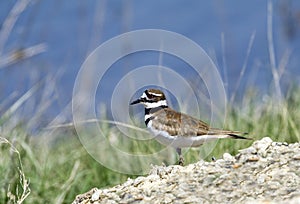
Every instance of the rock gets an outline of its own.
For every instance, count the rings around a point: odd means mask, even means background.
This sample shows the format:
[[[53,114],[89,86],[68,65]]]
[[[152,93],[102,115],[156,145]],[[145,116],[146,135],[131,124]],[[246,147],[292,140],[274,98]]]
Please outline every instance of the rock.
[[[234,162],[235,160],[235,158],[231,155],[228,153],[224,153],[223,155],[223,159],[226,161],[230,162]]]
[[[167,166],[153,166],[150,174],[146,177],[139,177],[135,179],[129,179],[123,184],[110,188],[102,190],[95,188],[84,194],[77,196],[73,203],[160,203],[287,203],[300,203],[300,175],[299,171],[300,167],[300,143],[291,144],[275,142],[267,137],[253,143],[251,147],[239,151],[239,155],[233,156],[228,153],[223,153],[223,158],[212,162],[201,161],[182,167],[177,165]]]
[[[242,150],[240,150],[238,151],[242,154],[256,154],[257,153],[257,149],[255,147],[251,146],[250,147]]]
[[[299,153],[295,155],[293,157],[294,160],[300,160],[300,153]]]
[[[253,145],[257,150],[257,154],[263,157],[266,157],[267,151],[266,151],[272,144],[272,139],[268,137],[266,137],[262,139],[261,140],[254,143]]]
[[[97,189],[92,195],[91,200],[94,201],[98,200],[100,198],[101,190],[99,190]]]

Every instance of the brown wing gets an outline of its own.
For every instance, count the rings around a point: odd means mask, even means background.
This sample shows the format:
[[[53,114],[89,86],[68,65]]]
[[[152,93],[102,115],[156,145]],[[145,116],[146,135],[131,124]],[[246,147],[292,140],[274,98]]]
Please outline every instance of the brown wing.
[[[176,135],[187,136],[204,135],[208,133],[209,131],[209,127],[205,122],[182,113],[177,112],[168,108],[166,108],[156,112],[153,114],[154,118],[152,121],[152,126],[155,128],[160,129],[164,129],[166,130],[174,136]]]

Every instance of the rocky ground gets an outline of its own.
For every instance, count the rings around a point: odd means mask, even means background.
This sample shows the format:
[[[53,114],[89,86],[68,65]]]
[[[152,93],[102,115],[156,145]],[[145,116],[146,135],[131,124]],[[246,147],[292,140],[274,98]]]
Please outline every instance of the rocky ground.
[[[73,203],[75,204],[80,203],[266,203],[300,203],[300,143],[291,144],[274,142],[269,138],[264,138],[255,142],[249,148],[241,150],[239,154],[235,156],[225,153],[222,158],[213,162],[208,162],[202,161],[182,167],[177,165],[165,167],[157,166],[153,168],[149,176],[130,179],[123,184],[107,189],[99,189],[95,188],[84,194],[77,196]]]

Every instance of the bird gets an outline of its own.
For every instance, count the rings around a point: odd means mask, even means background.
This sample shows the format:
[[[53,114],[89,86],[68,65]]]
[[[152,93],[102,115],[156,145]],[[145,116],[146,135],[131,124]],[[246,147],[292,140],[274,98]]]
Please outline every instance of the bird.
[[[179,157],[178,164],[182,166],[184,165],[184,158],[181,151],[182,148],[193,147],[198,147],[207,142],[212,141],[219,139],[225,138],[240,139],[251,140],[251,138],[243,137],[248,133],[244,133],[239,131],[224,130],[210,127],[207,123],[184,113],[178,112],[170,108],[169,107],[165,95],[161,90],[157,89],[148,89],[143,92],[140,98],[131,102],[130,105],[143,104],[145,108],[145,116],[144,114],[145,123],[149,131],[154,135],[156,140],[160,143],[167,146],[171,146],[175,148],[177,153]]]

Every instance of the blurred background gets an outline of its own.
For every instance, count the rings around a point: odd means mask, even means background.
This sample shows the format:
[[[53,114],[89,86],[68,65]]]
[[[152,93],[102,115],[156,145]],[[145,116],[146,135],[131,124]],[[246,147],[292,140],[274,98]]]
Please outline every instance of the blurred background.
[[[137,176],[113,171],[98,162],[88,154],[79,140],[72,124],[72,93],[77,74],[87,57],[101,44],[121,34],[139,29],[162,29],[178,33],[192,40],[204,49],[216,65],[223,81],[228,101],[227,119],[224,128],[247,131],[254,141],[269,135],[273,140],[285,142],[296,142],[300,140],[300,86],[300,1],[294,0],[243,1],[235,0],[188,1],[176,0],[155,1],[139,0],[97,0],[75,1],[45,0],[2,0],[0,6],[0,173],[0,196],[0,203],[20,203],[25,200],[31,203],[71,203],[77,194],[85,192],[95,186],[100,187],[112,186]],[[169,55],[151,52],[129,54],[112,65],[101,81],[101,94],[96,95],[97,104],[105,109],[108,115],[113,91],[117,83],[128,73],[138,67],[148,65],[161,65],[171,68],[196,86],[194,73],[187,64]],[[163,148],[155,141],[125,141],[124,134],[117,133],[109,124],[100,124],[110,142],[120,149],[135,154],[141,153],[150,154]],[[187,163],[197,162],[200,158],[210,161],[212,157],[220,158],[225,151],[237,155],[238,150],[250,146],[251,142],[235,142],[222,140],[206,158],[201,157],[202,148],[189,150],[185,157]],[[112,162],[120,163],[113,153],[100,146],[95,150]],[[167,156],[172,156],[172,161],[176,162],[176,152],[172,149]],[[135,124],[136,129],[144,126],[141,115],[140,123]],[[136,165],[150,168],[150,164],[141,162]],[[63,124],[61,128],[48,127]],[[91,132],[86,132],[87,137],[94,135]],[[130,162],[122,161],[129,164],[127,169],[131,170]],[[132,129],[132,136],[138,133]],[[138,90],[132,90],[133,96]],[[127,101],[124,107],[129,109]]]
[[[97,1],[53,1],[24,0],[20,1],[0,1],[0,16],[1,27],[0,38],[0,114],[3,114],[26,93],[33,95],[21,103],[16,113],[17,117],[29,120],[30,126],[42,127],[59,115],[69,120],[71,116],[70,109],[66,111],[72,98],[72,90],[77,73],[88,55],[102,43],[120,34],[138,29],[163,29],[179,33],[189,38],[198,44],[206,51],[216,64],[222,77],[229,98],[233,95],[243,95],[246,87],[256,88],[263,94],[271,90],[275,76],[271,69],[275,67],[278,71],[280,86],[283,92],[294,83],[298,83],[300,74],[299,64],[300,28],[300,2],[293,0],[273,1],[272,8],[271,29],[267,23],[267,2],[256,1],[242,2],[234,0],[226,1],[191,1],[187,3],[183,1],[165,1],[161,2],[139,1],[109,1],[105,0]],[[126,73],[138,66],[150,64],[158,64],[158,56],[147,59],[147,55],[138,55],[126,58],[120,63],[110,69],[103,82],[105,87],[101,102],[109,102],[112,93],[115,85]],[[167,60],[162,64],[175,69],[180,74],[184,74],[186,70],[184,65]],[[272,35],[272,51],[268,42],[268,28]],[[274,52],[274,62],[270,61],[270,51]]]

